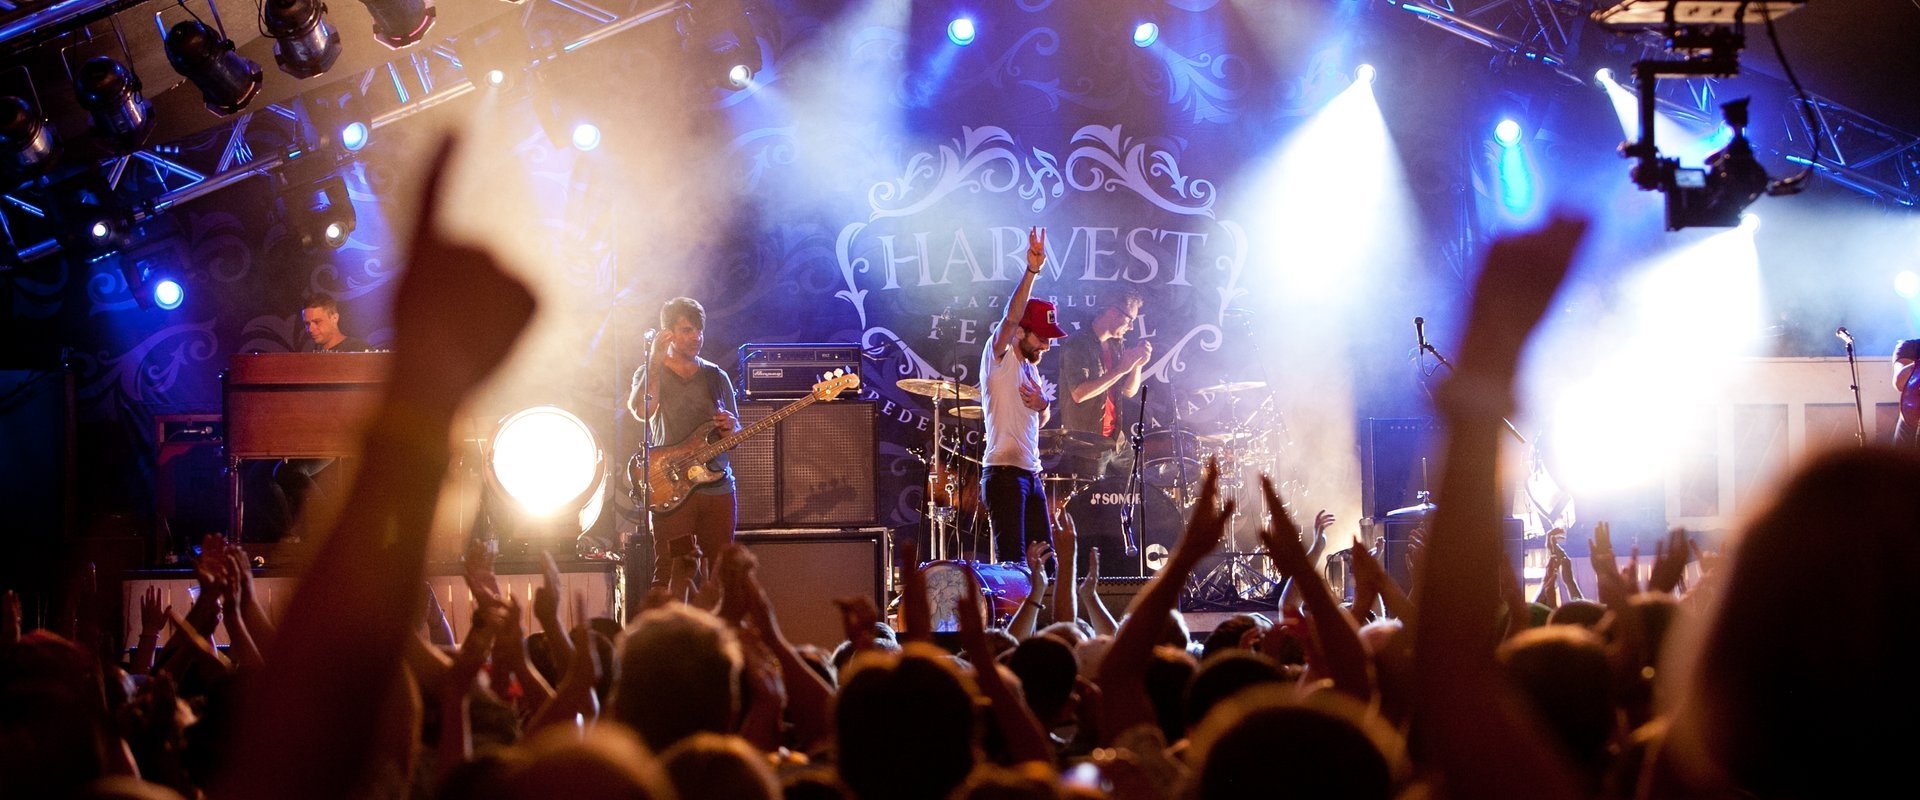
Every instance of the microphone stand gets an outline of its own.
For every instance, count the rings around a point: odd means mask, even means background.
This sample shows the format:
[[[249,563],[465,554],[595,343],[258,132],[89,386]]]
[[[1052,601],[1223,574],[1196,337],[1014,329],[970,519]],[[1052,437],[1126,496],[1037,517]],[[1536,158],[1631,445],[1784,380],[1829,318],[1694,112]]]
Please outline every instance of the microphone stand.
[[[1143,383],[1140,390],[1139,418],[1129,429],[1129,439],[1133,457],[1126,487],[1127,502],[1123,507],[1123,531],[1125,554],[1138,557],[1140,576],[1150,576],[1146,566],[1146,551],[1140,534],[1146,524],[1144,500],[1143,453],[1145,436],[1146,402],[1149,384]]]
[[[1838,330],[1836,334],[1844,343],[1851,376],[1851,390],[1855,401],[1857,429],[1856,433],[1858,446],[1866,447],[1867,439],[1864,420],[1864,407],[1853,338],[1843,327]]]
[[[1429,353],[1437,360],[1439,364],[1447,369],[1450,375],[1455,371],[1454,365],[1439,352],[1435,346],[1421,338],[1420,350],[1425,353]],[[1507,417],[1502,416],[1502,422],[1509,434],[1521,445],[1529,445],[1528,440],[1520,433],[1515,425]]]
[[[655,333],[645,337],[644,359],[638,378],[642,432],[640,449],[637,458],[641,480],[630,482],[629,493],[638,510],[637,531],[643,531],[653,552],[655,562],[660,561],[657,548],[661,543],[655,538],[651,523],[651,451],[655,445],[651,420],[654,409],[650,407],[652,397]],[[652,564],[640,564],[632,547],[624,560],[623,569],[652,569]],[[653,580],[650,574],[646,580]],[[637,598],[626,598],[631,601]]]

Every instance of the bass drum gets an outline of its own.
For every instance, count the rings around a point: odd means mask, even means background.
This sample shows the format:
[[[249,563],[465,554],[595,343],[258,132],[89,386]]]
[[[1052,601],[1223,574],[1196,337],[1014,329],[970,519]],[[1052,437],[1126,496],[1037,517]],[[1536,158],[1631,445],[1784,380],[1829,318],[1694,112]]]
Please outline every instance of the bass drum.
[[[1031,581],[1024,564],[990,563],[944,560],[924,563],[919,570],[925,580],[934,632],[953,632],[959,630],[957,611],[966,592],[966,572],[970,567],[980,578],[983,591],[992,607],[991,625],[1005,626],[1011,620],[1031,592]]]
[[[1078,569],[1083,575],[1090,560],[1089,550],[1100,549],[1100,577],[1144,577],[1157,573],[1164,565],[1185,524],[1186,516],[1164,490],[1150,485],[1141,493],[1130,495],[1126,492],[1127,478],[1121,476],[1102,479],[1076,495],[1065,506],[1075,524]],[[1144,571],[1141,553],[1127,554],[1125,544],[1124,514],[1143,512],[1145,525],[1136,525],[1144,548]],[[1143,508],[1134,508],[1130,505],[1135,496],[1144,501]]]

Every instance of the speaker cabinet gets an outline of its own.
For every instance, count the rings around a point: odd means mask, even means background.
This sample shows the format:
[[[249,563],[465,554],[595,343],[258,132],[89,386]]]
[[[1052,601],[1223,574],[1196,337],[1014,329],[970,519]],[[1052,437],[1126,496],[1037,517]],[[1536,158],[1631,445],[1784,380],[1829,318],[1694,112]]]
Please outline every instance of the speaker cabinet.
[[[867,527],[876,523],[875,438],[875,407],[871,402],[843,400],[813,404],[780,422],[772,430],[746,440],[730,455],[737,483],[738,528],[745,528]],[[742,426],[761,421],[787,404],[775,402],[747,402],[739,406]]]
[[[834,598],[862,596],[872,599],[878,609],[886,606],[883,592],[885,528],[864,528],[851,530],[769,530],[738,533],[736,540],[754,554],[759,564],[756,574],[765,589],[786,637],[795,644],[808,643],[828,650],[838,645],[845,637]]]
[[[1381,519],[1394,509],[1412,506],[1419,502],[1418,492],[1431,489],[1428,480],[1438,481],[1439,462],[1432,456],[1438,452],[1438,426],[1432,418],[1369,418],[1366,423],[1362,484],[1362,508],[1367,517]]]
[[[1408,592],[1412,590],[1412,571],[1409,549],[1412,532],[1417,529],[1430,530],[1431,514],[1424,510],[1406,512],[1387,517],[1383,526],[1384,534],[1381,541],[1381,558],[1382,566],[1399,587]],[[1502,550],[1514,575],[1524,583],[1525,547],[1525,521],[1517,517],[1507,517],[1502,522]]]

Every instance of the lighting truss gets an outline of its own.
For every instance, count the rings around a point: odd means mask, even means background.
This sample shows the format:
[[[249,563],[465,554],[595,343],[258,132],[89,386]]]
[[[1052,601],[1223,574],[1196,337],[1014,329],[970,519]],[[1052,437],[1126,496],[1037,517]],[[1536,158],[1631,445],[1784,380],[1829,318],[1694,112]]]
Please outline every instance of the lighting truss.
[[[189,164],[175,143],[150,144],[126,157],[109,159],[100,165],[122,189],[122,194],[133,196],[134,221],[139,222],[252,177],[271,175],[286,164],[289,157],[284,147],[263,146],[263,142],[286,141],[297,126],[297,114],[288,102],[240,112],[210,130],[225,140],[216,164]],[[370,126],[376,130],[472,93],[480,76],[467,76],[453,47],[443,44],[426,51],[406,52],[351,79],[370,100],[378,96]],[[558,16],[553,27],[562,30],[563,41],[534,66],[656,20],[667,19],[685,3],[675,0],[621,14],[608,11],[583,0],[545,0]],[[0,211],[44,218],[44,211],[23,188],[0,196]],[[48,237],[34,243],[21,243],[17,250],[20,260],[31,261],[55,254],[62,248],[56,238]],[[194,134],[195,139],[208,135],[207,129]]]

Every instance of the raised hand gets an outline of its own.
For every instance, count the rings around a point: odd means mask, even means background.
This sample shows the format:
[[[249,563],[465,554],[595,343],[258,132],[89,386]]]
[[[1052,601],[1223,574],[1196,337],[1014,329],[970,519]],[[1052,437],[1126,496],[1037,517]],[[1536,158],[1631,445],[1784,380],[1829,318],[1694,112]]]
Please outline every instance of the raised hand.
[[[503,599],[494,569],[495,554],[490,550],[485,542],[478,539],[469,541],[463,562],[463,574],[466,583],[475,600],[483,605],[497,604]]]
[[[1572,265],[1572,254],[1586,233],[1587,221],[1558,215],[1538,230],[1504,236],[1493,243],[1478,278],[1466,333],[1460,348],[1459,370],[1456,376],[1481,376],[1500,380],[1511,375],[1527,336],[1539,322]]]
[[[1028,270],[1035,273],[1044,266],[1046,255],[1045,249],[1046,243],[1046,233],[1044,228],[1035,227],[1030,228],[1027,255]]]
[[[1663,543],[1656,543],[1656,554],[1654,564],[1648,579],[1648,591],[1665,593],[1674,591],[1680,584],[1684,576],[1684,570],[1691,553],[1691,547],[1684,528],[1675,527],[1670,530],[1668,539]]]
[[[448,167],[458,143],[449,136],[431,157],[426,184],[404,274],[394,298],[395,361],[390,380],[390,397],[409,403],[449,412],[501,363],[532,317],[536,303],[524,283],[509,275],[490,250],[456,242],[440,221]]]
[[[158,586],[149,586],[144,591],[141,602],[140,625],[140,637],[144,639],[150,636],[156,636],[166,627],[169,616],[172,612],[172,606],[164,603],[164,594]]]
[[[833,601],[839,612],[844,636],[851,644],[855,652],[872,649],[877,635],[875,628],[879,620],[879,614],[872,598],[863,595],[837,598]]]
[[[1025,559],[1033,589],[1037,592],[1049,585],[1048,574],[1046,569],[1047,561],[1055,555],[1051,544],[1043,540],[1036,540],[1029,543],[1026,550]]]
[[[1620,569],[1612,542],[1609,522],[1600,521],[1595,524],[1593,537],[1589,541],[1591,567],[1598,573],[1612,573],[1617,575]]]

